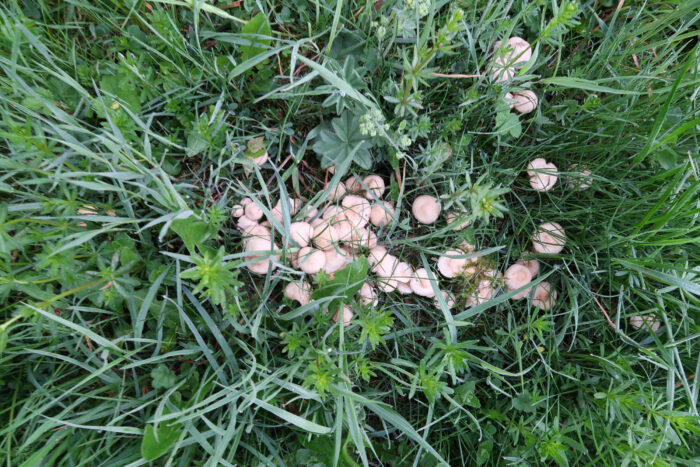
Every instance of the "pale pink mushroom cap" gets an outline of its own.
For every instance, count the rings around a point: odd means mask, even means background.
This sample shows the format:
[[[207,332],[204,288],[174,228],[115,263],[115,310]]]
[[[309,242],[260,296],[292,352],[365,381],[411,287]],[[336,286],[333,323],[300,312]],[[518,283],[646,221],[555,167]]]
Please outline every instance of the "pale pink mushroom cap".
[[[290,224],[290,235],[292,239],[298,246],[303,247],[307,247],[313,235],[313,227],[309,223],[305,222],[294,222]]]
[[[238,218],[244,216],[245,212],[245,211],[242,205],[237,204],[233,206],[232,211],[232,216]]]
[[[397,282],[396,290],[397,290],[402,294],[410,294],[413,292],[411,288],[409,283],[405,283],[400,281]]]
[[[529,269],[524,265],[516,263],[508,268],[505,273],[505,284],[509,293],[528,284],[532,281],[532,275]],[[513,296],[514,299],[518,299],[523,298],[529,294],[530,289],[526,289]]]
[[[352,261],[346,250],[340,247],[323,251],[326,257],[324,268],[323,268],[326,273],[331,274],[340,270]]]
[[[247,197],[242,199],[240,204],[244,207],[253,202],[253,200],[249,197]]]
[[[432,224],[438,219],[441,209],[438,201],[435,197],[428,195],[419,195],[414,201],[412,207],[412,212],[417,221],[424,224]]]
[[[558,180],[558,168],[552,163],[541,164],[537,158],[537,169],[532,163],[528,165],[528,173],[530,177],[530,186],[537,191],[543,192],[552,189]]]
[[[461,251],[457,250],[447,250],[438,260],[438,270],[445,278],[453,278],[463,271],[466,266],[469,262],[469,259],[465,258],[455,258],[450,256],[457,256],[465,254]]]
[[[532,55],[532,49],[529,43],[520,37],[515,36],[508,39],[503,47],[507,48],[503,56],[504,62],[517,69],[521,68],[525,62],[529,61]],[[501,41],[498,41],[494,46],[495,51],[499,49],[501,45]]]
[[[513,107],[518,113],[524,114],[529,113],[533,111],[537,108],[539,102],[537,95],[533,91],[529,90],[524,90],[513,95],[513,99],[516,101]]]
[[[395,209],[392,203],[380,201],[371,207],[370,221],[375,227],[379,227],[387,225],[391,222],[395,215]]]
[[[549,254],[557,254],[562,251],[566,242],[565,232],[561,225],[555,222],[542,223],[533,234],[533,250],[538,253]]]
[[[357,193],[362,192],[363,188],[361,184],[357,178],[353,175],[352,175],[345,181],[345,185],[348,193]]]
[[[369,189],[364,195],[368,200],[372,200],[376,198],[380,199],[385,190],[385,184],[383,180],[380,176],[376,175],[370,175],[364,178],[363,182]]]
[[[376,306],[378,303],[378,295],[375,289],[365,282],[362,286],[358,292],[361,302],[366,305],[370,306]]]
[[[260,166],[267,162],[269,155],[267,151],[264,154],[256,158],[251,159],[256,165]]]
[[[314,228],[312,240],[313,244],[318,248],[322,250],[332,249],[338,241],[339,236],[334,226],[326,221],[324,221]]]
[[[250,219],[246,216],[241,216],[238,220],[236,224],[237,228],[243,233],[245,233],[252,228],[258,225],[260,225],[255,221]]]
[[[301,270],[309,274],[316,274],[324,268],[326,261],[326,257],[323,251],[314,249],[310,247],[304,247],[299,252],[299,262]]]
[[[308,205],[305,209],[305,213],[304,218],[307,222],[309,222],[318,216],[318,209],[314,207]]]
[[[446,291],[442,290],[440,290],[440,292],[443,298],[444,299],[448,309],[452,309],[455,305],[455,301],[454,296]],[[440,304],[437,298],[437,296],[435,296],[433,300],[434,302],[434,306],[439,309],[440,308]]]
[[[452,212],[448,212],[446,216],[447,223],[452,227],[452,230],[457,231],[462,230],[470,225],[472,223],[468,219],[458,224],[458,220],[463,217],[466,217],[465,213]]]
[[[367,259],[370,266],[373,267],[377,265],[388,253],[385,247],[378,245],[371,249]]]
[[[253,202],[246,205],[244,209],[245,211],[245,217],[251,220],[256,221],[260,220],[263,215],[263,210],[255,203]]]
[[[346,186],[342,183],[338,183],[334,189],[330,190],[330,193],[329,198],[332,200],[338,200],[342,198],[346,194],[347,190]]]
[[[537,284],[532,301],[533,306],[540,308],[544,310],[548,310],[556,303],[557,295],[556,290],[553,290],[549,282],[544,281]]]
[[[536,158],[529,162],[527,167],[527,171],[528,177],[534,177],[539,172],[546,172],[549,168],[549,163],[545,159],[540,157],[541,158]]]
[[[642,316],[637,315],[630,318],[630,324],[634,330],[645,328],[645,324],[648,324],[653,332],[655,332],[661,327],[661,322],[652,315],[648,315]]]
[[[310,293],[311,289],[309,284],[305,281],[294,281],[287,284],[284,291],[284,296],[291,300],[299,302],[301,306],[308,304],[310,301]]]
[[[399,281],[400,283],[409,284],[414,275],[412,267],[406,262],[399,262],[397,265],[393,275],[393,277]]]
[[[417,295],[430,298],[435,296],[435,292],[433,288],[426,269],[424,268],[420,268],[415,271],[414,276],[409,283],[412,290]]]
[[[584,169],[580,171],[571,175],[571,178],[568,183],[569,188],[574,189],[584,190],[590,188],[592,181],[591,177],[592,173],[590,169]],[[570,167],[573,172],[578,166],[578,164],[574,164]]]
[[[250,241],[257,238],[265,240],[269,243],[272,237],[270,230],[263,226],[258,224],[254,224],[248,228],[243,232],[243,240],[245,245]]]
[[[347,195],[341,202],[342,206],[346,208],[344,215],[355,227],[360,228],[364,227],[369,221],[371,213],[371,206],[368,200],[355,195]]]
[[[398,258],[390,254],[385,254],[377,264],[375,264],[371,271],[379,277],[384,278],[390,278],[394,279],[394,275],[399,263]]]
[[[521,259],[516,262],[516,264],[520,264],[523,265],[528,268],[533,278],[537,276],[538,275],[540,266],[538,261],[536,259],[532,259],[526,260]]]
[[[246,266],[250,271],[259,274],[266,274],[270,266],[272,271],[276,268],[275,264],[271,262],[270,258],[260,253],[256,253],[254,254],[250,254],[244,257],[246,261],[259,258],[264,258],[264,259],[251,263]],[[266,251],[277,250],[277,246],[273,244],[268,240],[261,238],[255,237],[245,242],[245,252],[262,251]]]
[[[342,309],[343,323],[344,326],[349,326],[354,315],[354,314],[351,308],[347,305],[343,305]],[[337,322],[339,321],[339,312],[336,312],[333,316],[333,320]]]
[[[488,280],[481,280],[475,294],[474,300],[477,304],[485,302],[491,299],[495,294],[495,290],[492,281]]]

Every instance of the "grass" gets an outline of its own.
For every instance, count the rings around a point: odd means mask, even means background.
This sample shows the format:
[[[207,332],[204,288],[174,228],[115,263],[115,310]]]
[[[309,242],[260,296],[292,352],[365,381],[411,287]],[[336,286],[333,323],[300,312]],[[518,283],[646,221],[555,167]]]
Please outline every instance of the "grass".
[[[700,270],[698,1],[553,3],[533,1],[460,3],[464,15],[443,45],[431,52],[456,5],[429,1],[416,31],[403,32],[381,19],[416,13],[405,2],[223,2],[10,0],[0,12],[0,222],[0,382],[1,451],[6,465],[471,465],[475,464],[688,465],[700,462],[698,402]],[[475,307],[448,310],[420,297],[382,293],[379,307],[356,307],[350,326],[335,324],[324,310],[366,278],[360,265],[339,283],[320,277],[314,287],[330,291],[302,308],[281,297],[286,282],[303,277],[284,261],[294,248],[280,237],[274,240],[283,251],[277,269],[263,276],[250,273],[230,209],[248,195],[269,215],[278,199],[292,196],[321,207],[327,195],[322,189],[344,180],[349,173],[382,175],[402,216],[378,234],[382,243],[416,267],[434,268],[436,256],[466,240],[502,271],[528,249],[531,232],[542,222],[556,221],[566,229],[567,245],[561,254],[540,256],[541,274],[558,292],[558,303],[547,312],[501,294]],[[493,197],[504,205],[460,232],[418,225],[407,212],[417,194],[440,195],[444,209],[462,208],[474,215],[474,181],[506,189]],[[534,45],[535,57],[511,84],[496,85],[487,78],[492,42],[517,34]],[[554,190],[533,192],[523,172],[536,156],[554,163],[561,172]],[[516,117],[499,103],[506,90],[533,89],[541,100],[536,112]],[[316,127],[345,113],[350,121],[346,138],[320,149]],[[379,109],[389,129],[371,141],[354,126],[371,110]],[[271,161],[260,169],[243,155],[252,137],[264,137]],[[578,191],[567,186],[583,166],[592,171],[591,189]],[[630,316],[655,316],[661,329],[632,329]],[[285,202],[276,230],[285,232],[294,216]],[[324,156],[339,166],[335,177],[325,171]],[[250,21],[261,9],[272,33],[261,24]],[[439,159],[444,143],[453,149],[449,162]],[[424,52],[434,58],[424,66],[413,55]]]

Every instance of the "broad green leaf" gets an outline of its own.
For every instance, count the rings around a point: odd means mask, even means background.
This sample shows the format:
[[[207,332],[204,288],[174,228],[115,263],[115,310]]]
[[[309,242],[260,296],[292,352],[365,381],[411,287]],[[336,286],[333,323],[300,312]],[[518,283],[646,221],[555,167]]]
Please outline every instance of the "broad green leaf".
[[[326,298],[333,297],[328,306],[329,311],[334,312],[344,302],[352,300],[353,296],[361,287],[365,281],[369,266],[365,257],[360,257],[341,270],[335,273],[335,277],[312,293],[312,299],[315,300]]]
[[[171,229],[177,233],[183,241],[190,252],[194,253],[197,247],[201,248],[206,240],[208,240],[211,236],[209,225],[207,223],[200,221],[195,221],[184,219],[180,219],[172,222]]]
[[[250,34],[262,36],[271,36],[271,28],[268,20],[263,13],[257,13],[242,29],[240,34]],[[241,46],[241,61],[243,62],[256,56],[264,52],[270,44],[272,40],[256,37],[245,37],[250,40],[254,45],[247,45]]]
[[[163,424],[159,425],[157,429],[149,423],[145,428],[141,446],[141,454],[145,460],[150,461],[154,460],[165,454],[178,439],[181,433],[181,428],[178,424],[170,426]]]
[[[351,112],[345,111],[339,118],[335,118],[329,123],[323,124],[316,128],[317,134],[316,140],[312,148],[321,157],[321,164],[324,169],[333,166],[337,167],[349,161],[354,162],[361,167],[368,170],[372,167],[373,162],[370,150],[373,145],[371,139],[361,134],[359,118],[354,116]]]
[[[152,386],[157,389],[165,389],[174,386],[177,380],[177,377],[173,371],[163,364],[160,364],[155,368],[151,371],[150,375],[152,379]]]

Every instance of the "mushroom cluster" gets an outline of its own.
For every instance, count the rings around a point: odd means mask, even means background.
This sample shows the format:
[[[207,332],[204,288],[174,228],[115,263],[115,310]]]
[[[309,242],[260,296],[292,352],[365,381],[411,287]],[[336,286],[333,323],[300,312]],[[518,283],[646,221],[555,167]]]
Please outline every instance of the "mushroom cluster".
[[[490,67],[490,73],[492,81],[501,83],[508,82],[514,78],[516,71],[524,67],[527,62],[532,58],[532,47],[528,42],[519,37],[512,37],[504,41],[498,41],[493,45],[494,55]],[[527,89],[512,93],[508,92],[505,96],[510,108],[521,114],[529,113],[533,111],[537,108],[539,101],[537,96],[532,90]]]

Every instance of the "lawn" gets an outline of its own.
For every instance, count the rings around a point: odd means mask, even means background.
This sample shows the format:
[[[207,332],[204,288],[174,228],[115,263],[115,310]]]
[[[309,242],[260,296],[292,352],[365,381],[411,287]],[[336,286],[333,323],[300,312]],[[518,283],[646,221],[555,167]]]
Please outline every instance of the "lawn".
[[[8,466],[63,465],[304,465],[318,466],[557,465],[700,465],[699,383],[700,339],[700,1],[548,0],[474,1],[420,0],[278,0],[5,0],[0,11],[0,458]]]

